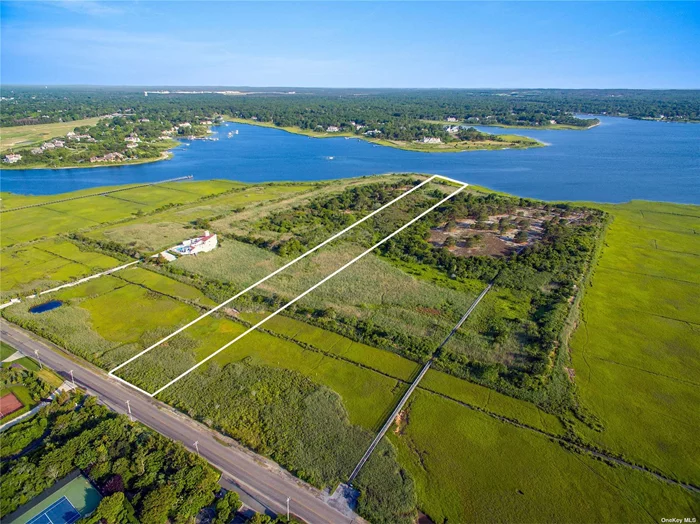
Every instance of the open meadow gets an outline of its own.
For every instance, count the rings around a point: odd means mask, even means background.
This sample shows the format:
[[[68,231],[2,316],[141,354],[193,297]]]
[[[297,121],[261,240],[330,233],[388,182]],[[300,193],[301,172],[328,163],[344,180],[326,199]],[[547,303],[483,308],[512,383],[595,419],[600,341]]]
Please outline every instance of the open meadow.
[[[629,460],[688,483],[700,485],[700,446],[696,437],[700,416],[697,408],[700,403],[700,268],[700,207],[644,202],[633,202],[623,205],[605,207],[614,217],[606,235],[604,248],[584,297],[579,326],[570,343],[578,391],[582,405],[595,414],[603,428],[599,433],[582,426],[580,431],[592,442],[624,456]]]
[[[15,147],[26,146],[41,142],[51,138],[60,137],[77,127],[86,126],[94,126],[101,117],[95,117],[86,119],[45,124],[25,125],[20,126],[0,127],[0,152],[4,152]]]
[[[698,485],[700,452],[693,434],[698,425],[699,311],[698,207],[634,202],[629,204],[602,206],[612,217],[593,275],[586,283],[578,327],[563,358],[550,361],[571,387],[573,407],[559,409],[513,397],[442,368],[430,370],[355,484],[362,491],[359,512],[375,522],[412,522],[417,508],[436,522],[656,522],[680,509],[686,516],[700,517],[700,496],[629,466],[638,463],[670,479]],[[331,489],[342,482],[430,354],[487,284],[481,273],[457,275],[460,263],[441,250],[438,255],[455,264],[454,274],[430,264],[396,257],[389,251],[368,255],[158,395],[177,409],[273,459],[304,480]],[[215,182],[175,184],[117,195],[148,209],[142,213],[95,207],[96,196],[76,201],[74,216],[95,222],[70,242],[60,236],[3,249],[3,293],[8,273],[13,290],[72,279],[126,255],[124,250],[152,253],[208,228],[222,236],[218,249],[164,265],[152,261],[4,309],[1,314],[108,371],[296,256],[279,250],[293,238],[313,245],[318,235],[340,230],[337,212],[288,212],[362,184],[356,180],[338,184],[227,185]],[[349,240],[330,244],[261,285],[257,289],[115,372],[118,376],[152,393],[364,250],[376,232],[358,229]],[[528,356],[523,332],[537,332],[529,318],[541,298],[554,289],[551,272],[527,270],[502,277],[446,349],[466,360],[507,367]],[[388,214],[384,228],[397,227],[415,202],[406,201],[407,207]],[[31,306],[53,299],[63,301],[61,307],[39,314],[29,313]],[[614,465],[590,454],[590,450],[629,462]],[[249,230],[264,236],[269,244],[240,236]],[[404,351],[414,339],[424,341],[419,351]],[[55,236],[76,231],[59,224]],[[99,224],[97,208],[110,219]]]
[[[4,300],[11,296],[26,295],[57,286],[120,265],[118,259],[100,253],[82,250],[77,245],[63,239],[53,239],[33,243],[22,247],[0,250],[0,268],[2,275],[0,298]]]

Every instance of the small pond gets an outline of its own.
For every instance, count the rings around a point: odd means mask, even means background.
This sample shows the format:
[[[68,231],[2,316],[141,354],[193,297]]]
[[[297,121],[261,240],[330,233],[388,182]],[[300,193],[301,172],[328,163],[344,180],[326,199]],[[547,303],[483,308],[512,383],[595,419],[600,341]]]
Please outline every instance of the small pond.
[[[33,307],[29,309],[30,312],[36,314],[41,313],[55,309],[63,305],[63,302],[59,300],[51,300],[53,301],[46,302]]]

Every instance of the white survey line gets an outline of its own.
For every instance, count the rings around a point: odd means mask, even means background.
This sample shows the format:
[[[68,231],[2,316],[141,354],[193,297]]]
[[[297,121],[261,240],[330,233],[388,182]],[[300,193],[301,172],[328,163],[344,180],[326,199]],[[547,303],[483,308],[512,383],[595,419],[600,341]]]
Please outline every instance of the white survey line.
[[[140,262],[140,260],[136,260],[138,261],[131,262],[124,265],[120,266],[92,275],[83,278],[74,282],[64,284],[54,288],[40,292],[39,295],[43,295],[49,293],[54,292],[58,290],[70,287],[73,287],[88,281],[102,276],[111,274],[131,266]]]
[[[151,394],[135,385],[113,374],[111,378],[113,378],[128,386],[129,386],[144,394],[148,396],[152,396]]]
[[[66,288],[73,287],[102,276],[111,274],[115,272],[139,263],[141,261],[139,260],[101,272],[85,277],[79,280],[67,283],[54,288],[43,291],[37,294],[30,295],[24,298],[32,299],[45,294],[50,293]],[[10,301],[1,305],[0,304],[0,309],[3,309],[17,303],[21,302],[21,298],[14,298]]]
[[[341,231],[335,234],[320,244],[307,251],[301,255],[225,301],[201,315],[187,324],[130,358],[110,371],[108,374],[114,376],[115,372],[166,341],[218,310],[282,271],[301,260],[375,215],[431,181],[439,175],[434,175],[399,196]]]
[[[463,185],[455,191],[416,217],[411,220],[395,231],[323,279],[256,324],[183,373],[150,395],[154,397],[208,361],[251,332],[255,330],[263,324],[338,274],[408,227],[441,205],[466,188],[469,184],[463,183]]]

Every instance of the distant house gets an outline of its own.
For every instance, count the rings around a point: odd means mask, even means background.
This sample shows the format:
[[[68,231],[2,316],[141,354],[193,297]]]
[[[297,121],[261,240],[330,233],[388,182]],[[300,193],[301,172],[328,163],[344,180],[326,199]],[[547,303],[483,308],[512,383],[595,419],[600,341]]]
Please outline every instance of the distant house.
[[[191,127],[191,124],[188,122],[183,123],[179,124],[179,127]]]
[[[55,140],[52,141],[53,145],[57,148],[61,148],[65,146],[65,142],[60,140],[55,139]]]
[[[447,117],[447,122],[456,122],[459,120],[455,117]]]
[[[126,145],[127,149],[131,149],[139,147],[137,143],[129,143]]]
[[[49,142],[45,143],[41,146],[42,149],[47,150],[54,149],[55,147],[55,145],[53,143]]]
[[[19,154],[9,154],[4,157],[3,162],[8,163],[15,163],[19,161],[23,157]]]
[[[72,131],[69,131],[66,135],[67,138],[72,138],[76,136],[76,133]]]
[[[446,129],[447,132],[451,134],[455,134],[459,132],[460,129],[459,126],[447,126]]]
[[[340,131],[339,127],[335,126],[328,126],[326,130],[326,132],[338,132]]]
[[[438,144],[442,143],[442,139],[435,137],[424,137],[422,141],[425,144]]]
[[[124,160],[124,155],[120,153],[114,152],[112,153],[108,153],[101,157],[91,157],[90,160],[91,163],[102,162],[118,162]]]
[[[553,125],[557,124],[556,120],[552,119],[548,122],[552,125]]]
[[[133,143],[137,143],[141,141],[137,134],[133,133],[123,139],[127,142]]]
[[[41,148],[32,148],[31,150],[31,154],[35,155],[43,153],[43,149]]]
[[[199,124],[204,125],[212,125],[212,121],[210,120],[203,120],[199,122],[201,123]]]
[[[373,129],[364,133],[365,136],[375,136],[383,133],[381,131],[377,129]]]
[[[138,120],[140,121],[138,122],[143,123],[147,123],[151,121],[147,118],[142,118]]]
[[[190,239],[184,241],[180,244],[170,249],[170,250],[179,255],[195,255],[198,253],[202,253],[212,251],[217,247],[218,243],[217,234],[211,234],[207,230],[203,236]]]

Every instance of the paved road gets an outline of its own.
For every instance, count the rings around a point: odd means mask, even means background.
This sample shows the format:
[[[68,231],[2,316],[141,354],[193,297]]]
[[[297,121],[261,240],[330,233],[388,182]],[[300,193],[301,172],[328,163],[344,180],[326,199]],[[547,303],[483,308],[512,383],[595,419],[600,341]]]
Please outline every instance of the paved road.
[[[291,497],[290,512],[308,523],[340,523],[363,522],[356,515],[344,515],[326,503],[324,494],[300,481],[274,463],[243,448],[233,441],[175,411],[165,404],[140,393],[110,378],[107,374],[50,343],[0,318],[0,332],[3,340],[27,355],[35,357],[35,350],[39,350],[39,360],[69,380],[71,369],[78,385],[94,395],[115,411],[125,413],[128,399],[134,418],[169,438],[182,442],[188,449],[195,451],[194,441],[198,442],[199,453],[215,467],[223,472],[222,485],[235,489],[246,504],[258,510],[264,508],[271,513],[286,514],[286,498]]]

